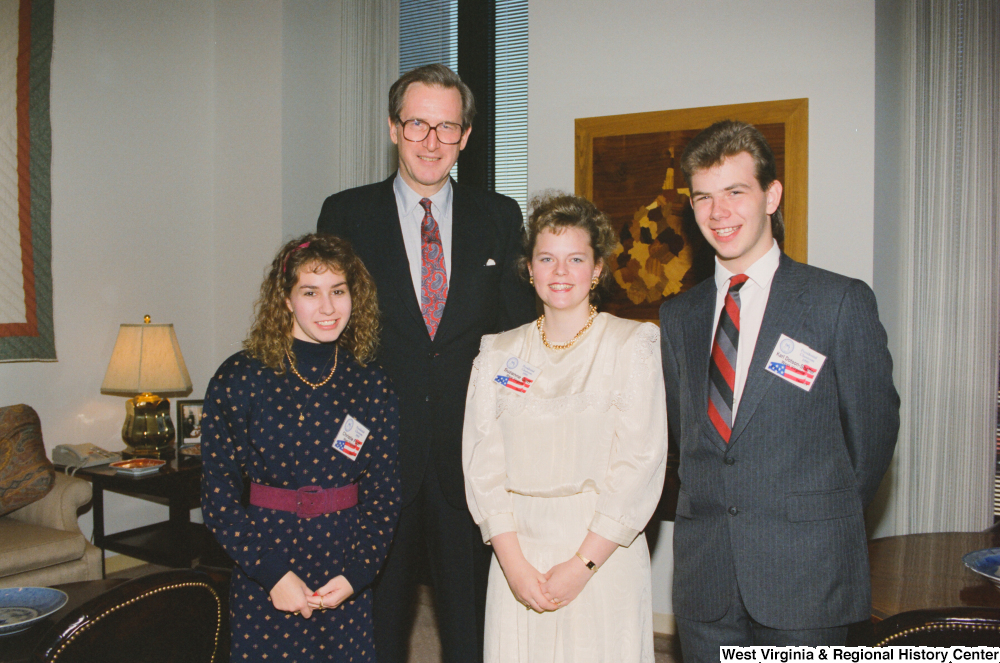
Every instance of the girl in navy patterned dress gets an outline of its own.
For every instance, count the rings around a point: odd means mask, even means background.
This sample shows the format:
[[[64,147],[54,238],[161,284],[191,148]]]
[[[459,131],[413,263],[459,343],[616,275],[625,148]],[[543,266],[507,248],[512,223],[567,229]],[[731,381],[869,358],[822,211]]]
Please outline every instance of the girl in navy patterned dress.
[[[399,482],[396,469],[398,402],[383,371],[368,363],[374,355],[378,326],[375,284],[345,240],[325,235],[308,235],[289,242],[275,257],[256,304],[256,316],[243,350],[225,361],[210,381],[204,402],[202,507],[205,522],[235,562],[230,599],[232,661],[376,661],[372,641],[371,584],[383,562],[399,512]]]

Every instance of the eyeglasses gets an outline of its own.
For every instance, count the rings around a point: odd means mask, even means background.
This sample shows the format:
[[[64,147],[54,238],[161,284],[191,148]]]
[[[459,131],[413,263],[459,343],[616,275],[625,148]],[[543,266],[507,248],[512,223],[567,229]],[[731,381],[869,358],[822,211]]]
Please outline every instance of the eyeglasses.
[[[463,135],[463,125],[450,122],[442,122],[433,126],[420,119],[411,119],[402,122],[403,136],[406,140],[413,142],[421,142],[427,138],[431,130],[435,131],[437,138],[440,143],[451,145],[460,143]]]

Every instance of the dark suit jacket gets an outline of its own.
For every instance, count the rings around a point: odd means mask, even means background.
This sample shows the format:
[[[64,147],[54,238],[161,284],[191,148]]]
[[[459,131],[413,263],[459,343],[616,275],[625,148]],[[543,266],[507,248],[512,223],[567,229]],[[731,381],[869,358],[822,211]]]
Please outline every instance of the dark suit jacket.
[[[879,321],[873,291],[863,282],[795,262],[783,254],[774,279],[728,446],[707,417],[708,366],[717,289],[712,278],[662,305],[660,312],[662,355],[672,444],[679,444],[681,481],[674,532],[674,611],[678,616],[697,621],[712,621],[724,615],[731,601],[736,580],[749,615],[767,627],[786,629],[826,628],[870,618],[870,584],[863,510],[873,497],[892,457],[899,425],[899,398],[893,385],[886,333]],[[763,370],[782,333],[828,357],[809,393]]]
[[[473,360],[478,353],[481,337],[522,325],[535,317],[534,293],[516,273],[515,262],[522,253],[523,223],[518,203],[500,194],[470,189],[453,182],[451,275],[446,306],[433,342],[427,332],[409,270],[393,189],[394,175],[383,182],[347,190],[329,197],[323,205],[317,230],[347,238],[376,281],[382,328],[377,360],[393,381],[400,403],[399,465],[401,473],[404,506],[416,496],[428,462],[433,462],[447,500],[456,508],[467,509],[461,463],[461,442],[466,394]]]

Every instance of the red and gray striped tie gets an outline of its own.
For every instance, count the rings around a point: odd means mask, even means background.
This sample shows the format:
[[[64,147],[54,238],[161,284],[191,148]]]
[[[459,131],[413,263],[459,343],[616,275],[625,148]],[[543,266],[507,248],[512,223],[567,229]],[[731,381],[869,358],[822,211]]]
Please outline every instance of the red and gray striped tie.
[[[746,273],[732,276],[721,314],[712,348],[709,377],[708,415],[713,424],[726,443],[730,441],[735,383],[735,371],[740,328],[740,302],[739,291],[748,279]]]

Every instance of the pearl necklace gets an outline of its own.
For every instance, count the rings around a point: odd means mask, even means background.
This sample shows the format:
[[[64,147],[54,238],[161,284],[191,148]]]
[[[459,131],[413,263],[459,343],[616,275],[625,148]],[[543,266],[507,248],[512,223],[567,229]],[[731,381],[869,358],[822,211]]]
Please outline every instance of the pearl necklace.
[[[542,342],[546,348],[553,350],[563,350],[572,347],[581,336],[590,329],[597,315],[597,309],[595,305],[590,305],[590,313],[587,322],[573,338],[565,343],[557,344],[552,344],[548,342],[544,328],[545,314],[541,315],[536,322],[536,326],[540,333]]]
[[[336,371],[339,351],[339,344],[335,349],[335,360],[333,368],[328,376],[322,381],[318,383],[312,383],[307,380],[298,372],[287,351],[285,353],[292,371],[296,376],[306,384],[314,389],[315,389],[324,385],[331,380],[335,371]]]

